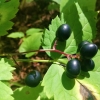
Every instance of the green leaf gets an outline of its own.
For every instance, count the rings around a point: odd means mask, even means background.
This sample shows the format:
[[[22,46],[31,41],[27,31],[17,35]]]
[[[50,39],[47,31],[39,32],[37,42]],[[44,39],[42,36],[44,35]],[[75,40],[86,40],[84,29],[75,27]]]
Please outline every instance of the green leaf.
[[[7,2],[4,1],[6,0],[2,0],[1,2],[0,0],[0,36],[2,36],[6,34],[7,34],[7,30],[11,29],[11,28],[13,24],[10,20],[15,17],[16,12],[18,11],[19,1],[20,0],[11,0]]]
[[[55,36],[57,28],[62,24],[66,22],[64,22],[64,19],[65,17],[65,19],[67,23],[71,28],[72,32],[70,37],[69,38],[66,42],[58,42],[56,48],[57,49],[61,51],[63,51],[70,54],[75,54],[77,51],[77,46],[81,41],[86,40],[91,41],[94,37],[95,39],[96,31],[96,23],[94,19],[95,13],[95,12],[87,10],[88,9],[82,9],[78,3],[76,2],[71,2],[71,1],[69,2],[73,4],[71,6],[67,8],[67,6],[65,6],[62,10],[63,14],[64,12],[64,18],[63,17],[63,15],[60,20],[58,17],[58,16],[54,19],[52,21],[50,26],[49,24],[49,30],[46,29],[44,36],[43,44],[43,48],[45,49],[49,49],[52,48],[55,40]],[[58,58],[62,57],[62,55],[54,52],[47,52],[48,55],[54,59],[58,59]]]
[[[6,63],[3,58],[0,60],[0,80],[9,80],[13,78],[12,75],[11,71],[12,71],[16,68],[11,67],[10,63],[9,65],[7,61]]]
[[[36,52],[33,53],[33,52],[29,53],[28,53],[24,56],[27,58],[28,58],[34,55]]]
[[[39,38],[38,38],[38,35],[40,35],[41,34],[41,36],[43,35],[41,33],[42,33],[43,30],[39,28],[31,28],[26,31],[26,35],[31,37],[28,39],[29,42],[38,42],[38,44],[35,45],[35,46],[31,46],[34,47],[34,48],[32,48],[32,50],[35,50],[38,49],[38,47],[40,47],[41,43],[39,44],[40,41],[41,41],[41,37],[39,36]],[[30,57],[35,54],[35,52],[28,53],[26,55],[27,58]],[[35,39],[33,36],[35,35],[37,35]],[[37,45],[37,48],[35,48],[36,45]],[[29,40],[31,38],[31,41]],[[33,41],[32,38],[34,39]],[[31,43],[30,45],[32,45]],[[31,48],[30,46],[29,48]],[[31,49],[29,49],[30,51]],[[30,36],[30,35],[32,35]],[[32,37],[31,36],[32,36]],[[38,38],[38,39],[37,38]],[[23,44],[24,44],[24,43]],[[26,44],[26,43],[25,43]],[[34,49],[35,48],[35,49]]]
[[[82,98],[80,94],[80,86],[79,82],[75,81],[77,80],[70,79],[68,78],[64,71],[64,68],[61,66],[56,64],[52,64],[45,75],[43,79],[42,85],[44,86],[44,91],[46,94],[48,98],[50,98],[54,97],[54,100],[82,100]]]
[[[3,58],[5,62],[6,62],[12,66],[15,66],[16,65],[14,61],[8,58],[3,57],[5,58],[1,57],[0,57],[0,60]]]
[[[61,0],[60,6],[62,10],[64,6],[65,8],[65,5],[68,9],[74,2],[78,2],[82,9],[83,8],[87,8],[89,10],[93,10],[94,11],[95,10],[96,0],[92,0],[92,3],[91,0],[86,1],[88,0]]]
[[[13,93],[13,91],[7,86],[2,82],[0,80],[0,100],[13,100],[15,99],[11,96]],[[7,76],[6,75],[6,77],[7,77]]]
[[[25,52],[34,50],[38,50],[39,49],[41,44],[42,32],[40,33],[35,33],[32,35],[24,39],[24,40],[20,46],[19,48],[19,52]],[[33,53],[34,53],[34,52],[33,51]]]
[[[91,71],[88,73],[82,73],[79,78],[78,81],[78,83],[79,81],[82,86],[81,89],[81,93],[83,94],[84,100],[86,100],[87,97],[88,99],[89,100],[99,100],[100,98],[100,80],[99,82],[100,78],[99,75],[100,77],[100,72],[95,71]],[[85,92],[86,90],[87,92],[85,96]],[[84,90],[85,88],[85,91]]]
[[[31,88],[26,86],[19,88],[15,90],[13,95],[14,99],[15,100],[36,100],[38,97],[40,92],[42,92],[43,88],[42,86],[38,85],[37,87]]]
[[[95,22],[96,13],[93,9],[93,11],[89,10],[85,7],[81,7],[80,4],[80,3],[72,1],[74,2],[72,2],[71,0],[65,3],[66,2],[63,2],[67,5],[61,7],[61,14],[62,12],[64,13],[64,17],[66,21],[70,26],[73,32],[74,37],[77,44],[81,41],[83,40],[87,40],[91,41],[91,39],[95,38],[96,32],[96,20]]]
[[[61,3],[61,0],[52,0],[55,2],[59,4]]]
[[[53,98],[49,99],[47,97],[45,93],[44,92],[43,90],[39,95],[40,95],[37,100],[55,100]]]
[[[96,0],[92,0],[92,3],[91,0],[86,1],[88,0],[77,0],[81,7],[87,7],[89,11],[90,10],[93,10],[94,12],[96,4]]]
[[[66,73],[63,68],[62,66],[56,64],[52,64],[45,75],[42,83],[42,86],[44,86],[44,92],[45,92],[47,97],[50,98],[54,97],[54,100],[62,100],[60,99],[67,100],[99,100],[100,96],[100,79],[99,75],[100,77],[100,72],[96,71],[89,71],[88,73],[86,72],[81,72],[81,73],[77,79],[71,79],[67,77]]]
[[[64,20],[63,15],[62,13],[61,19],[57,16],[56,18],[52,20],[51,25],[49,25],[49,30],[46,29],[45,32],[43,39],[43,45],[42,45],[44,49],[49,49],[53,47],[55,41],[56,35],[56,31],[57,29],[60,25],[65,23]],[[70,38],[65,42],[59,42],[58,40],[56,48],[57,49],[61,51],[63,51],[67,53],[73,53],[71,54],[76,53],[74,52],[78,49],[77,48],[74,37],[73,38],[73,34],[71,34]],[[46,52],[48,55],[54,59],[57,59],[61,57],[61,54],[54,52]]]
[[[32,35],[36,33],[38,33],[44,30],[40,29],[41,28],[31,28],[27,30],[26,33],[27,36]]]
[[[15,66],[16,65],[14,61],[12,59],[4,58],[4,61],[11,65],[11,66]],[[2,59],[2,58],[1,57],[1,59]]]
[[[95,64],[94,72],[95,71],[99,71],[100,73],[100,50],[98,50],[97,54],[96,54],[94,58],[93,56],[93,60]]]
[[[22,32],[12,32],[14,33],[10,33],[7,37],[12,38],[20,38],[24,37],[24,33]]]
[[[85,89],[85,90],[89,91],[88,92],[86,96],[84,97],[85,99],[87,95],[88,96],[88,100],[99,100],[100,96],[100,80],[99,82],[100,78],[99,75],[100,77],[100,58],[99,60],[100,56],[100,51],[99,49],[96,55],[93,59],[94,63],[95,63],[95,67],[93,71],[89,71],[88,73],[86,72],[81,72],[80,76],[78,77],[78,81],[79,81],[81,85],[82,83],[82,85]],[[84,91],[83,87],[82,89],[81,87],[82,90],[81,90],[83,93],[84,94],[83,90]]]
[[[48,10],[59,10],[59,5],[57,3],[53,2],[48,5]]]

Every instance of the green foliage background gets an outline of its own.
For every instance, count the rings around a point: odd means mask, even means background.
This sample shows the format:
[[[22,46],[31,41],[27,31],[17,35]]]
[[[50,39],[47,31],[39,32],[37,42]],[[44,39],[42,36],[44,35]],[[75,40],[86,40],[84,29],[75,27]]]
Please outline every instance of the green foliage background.
[[[7,81],[11,79],[12,79],[12,72],[14,69],[5,59],[1,59],[0,62],[0,100],[23,100],[21,99],[28,100],[33,100],[31,99],[38,100],[89,100],[99,100],[100,98],[100,77],[99,79],[100,73],[100,58],[100,50],[98,50],[98,52],[94,58],[92,59],[95,63],[95,68],[93,71],[87,72],[81,72],[79,76],[75,79],[71,79],[66,76],[65,70],[63,66],[56,63],[51,64],[51,65],[48,70],[40,84],[36,87],[35,88],[31,88],[27,86],[24,86],[15,90],[14,93],[11,89],[9,85],[4,82],[5,80]],[[39,49],[42,44],[43,49],[51,49],[53,46],[55,39],[56,30],[61,24],[66,23],[70,25],[72,31],[70,37],[66,42],[62,43],[63,42],[58,42],[56,49],[69,54],[76,54],[77,52],[78,45],[81,41],[86,40],[92,42],[96,35],[96,21],[97,13],[95,9],[96,0],[87,0],[52,0],[61,6],[60,7],[60,16],[56,16],[51,22],[48,29],[46,29],[44,33],[40,31],[44,31],[43,30],[39,29],[30,29],[26,31],[26,33],[27,37],[24,37],[24,33],[22,32],[13,33],[9,35],[8,36],[8,37],[13,38],[23,38],[23,42],[19,48],[19,52],[26,52],[32,50]],[[16,12],[18,11],[19,1],[17,0],[11,0],[9,1],[1,0],[0,5],[0,36],[3,36],[7,34],[7,30],[11,29],[11,28],[13,24],[10,20],[15,17]],[[48,56],[57,61],[59,59],[65,62],[65,61],[62,57],[64,56],[62,55],[57,53],[51,52],[46,52]],[[32,54],[28,54],[25,56],[29,57],[33,55],[33,53]],[[69,60],[67,59],[66,63]]]

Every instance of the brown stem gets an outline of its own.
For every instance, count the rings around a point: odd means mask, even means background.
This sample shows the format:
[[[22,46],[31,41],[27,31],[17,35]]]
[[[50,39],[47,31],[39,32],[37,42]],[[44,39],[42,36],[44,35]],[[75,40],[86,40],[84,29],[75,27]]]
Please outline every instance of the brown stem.
[[[26,53],[30,53],[30,52],[46,52],[46,51],[49,51],[49,52],[57,52],[57,53],[63,54],[64,56],[66,56],[67,58],[70,58],[71,56],[70,54],[67,54],[61,51],[56,49],[39,49],[39,50],[26,51],[26,52],[17,52],[17,53],[2,54],[2,55],[8,56],[11,55],[12,57],[14,55],[26,54]],[[0,55],[1,55],[1,54]]]

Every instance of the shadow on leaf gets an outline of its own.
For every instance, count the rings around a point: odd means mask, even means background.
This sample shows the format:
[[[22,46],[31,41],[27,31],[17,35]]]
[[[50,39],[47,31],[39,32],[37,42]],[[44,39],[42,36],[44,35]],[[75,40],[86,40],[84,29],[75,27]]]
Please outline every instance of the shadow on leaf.
[[[71,79],[67,77],[66,72],[65,71],[62,75],[62,85],[63,85],[65,89],[70,90],[74,87],[75,83],[75,79]]]
[[[91,75],[87,72],[84,72],[82,71],[79,76],[78,79],[80,79],[89,78],[90,76]]]
[[[57,40],[56,49],[62,51],[62,53],[65,49],[66,45],[66,41],[62,42],[58,41]],[[51,58],[52,56],[55,60],[56,59],[61,57],[61,54],[60,53],[52,52],[51,53]],[[52,48],[53,47],[56,40],[56,38],[55,38],[52,44]]]

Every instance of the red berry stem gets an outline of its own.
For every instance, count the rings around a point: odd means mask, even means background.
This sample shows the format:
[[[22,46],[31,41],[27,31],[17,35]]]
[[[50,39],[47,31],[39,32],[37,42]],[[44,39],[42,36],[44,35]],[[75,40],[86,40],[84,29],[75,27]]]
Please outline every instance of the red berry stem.
[[[62,54],[68,58],[71,58],[73,56],[69,54],[66,54],[66,53],[56,49],[40,49],[38,50],[34,50],[23,52],[19,52],[6,54],[0,54],[0,56],[10,56],[17,55],[24,54],[32,52],[47,52],[45,51],[50,52],[56,52]]]
[[[35,53],[36,51],[39,52],[47,52],[45,51],[56,52],[62,54],[68,58],[68,59],[73,55],[67,54],[66,53],[56,49],[41,49],[39,50],[34,50]]]
[[[71,56],[70,54],[67,54],[59,50],[55,49],[41,49],[37,50],[33,50],[29,52],[46,52],[46,51],[55,52],[62,54],[68,58],[68,57],[72,57]],[[29,53],[27,52],[22,52],[22,54],[24,54]]]

